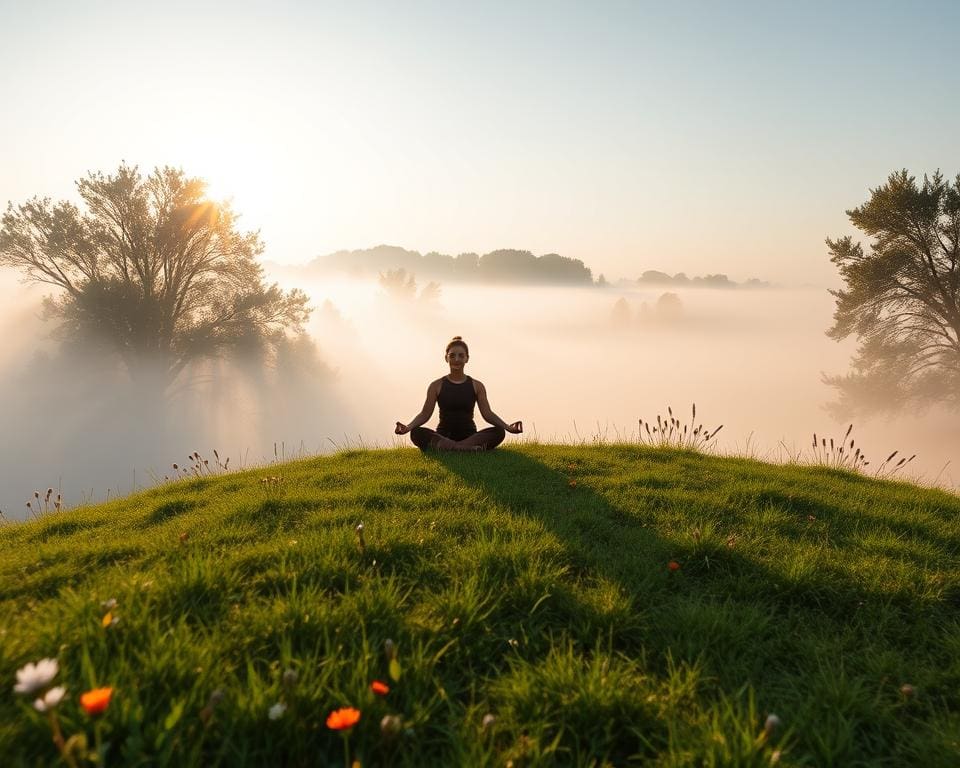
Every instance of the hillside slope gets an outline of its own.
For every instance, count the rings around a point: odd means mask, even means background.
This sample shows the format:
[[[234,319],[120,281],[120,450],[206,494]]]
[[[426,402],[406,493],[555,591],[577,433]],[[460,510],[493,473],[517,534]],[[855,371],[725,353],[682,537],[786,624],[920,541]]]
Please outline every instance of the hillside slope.
[[[354,451],[246,472],[175,481],[138,495],[0,528],[0,680],[0,751],[5,766],[55,761],[48,719],[11,691],[18,668],[47,656],[57,658],[67,695],[57,712],[64,736],[82,732],[105,753],[106,765],[342,765],[346,751],[364,765],[771,765],[960,765],[960,497],[822,468],[765,465],[759,462],[629,446],[530,446],[475,455],[423,455],[414,450]],[[114,697],[101,717],[85,716],[77,701],[82,690],[110,686]],[[325,722],[331,710],[349,705],[362,713],[353,731],[334,732]],[[391,671],[384,645],[390,639],[398,662]],[[369,689],[373,679],[389,685],[385,696]]]

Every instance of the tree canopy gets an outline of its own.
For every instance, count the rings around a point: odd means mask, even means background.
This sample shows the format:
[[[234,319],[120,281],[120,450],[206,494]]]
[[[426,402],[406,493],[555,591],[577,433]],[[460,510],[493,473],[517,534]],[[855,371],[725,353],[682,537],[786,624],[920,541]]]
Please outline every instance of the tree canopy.
[[[495,250],[482,256],[475,253],[462,253],[455,257],[434,251],[424,254],[394,246],[380,245],[366,250],[340,251],[319,257],[311,263],[316,270],[339,269],[361,275],[365,272],[403,269],[407,272],[428,278],[460,282],[578,285],[593,285],[592,271],[580,260],[549,253],[538,257],[529,251],[512,249]]]
[[[885,184],[871,191],[869,201],[847,213],[853,225],[873,239],[868,252],[850,236],[826,240],[833,262],[838,266],[845,288],[831,292],[836,298],[834,323],[827,333],[837,341],[853,335],[860,341],[849,374],[824,378],[841,393],[837,408],[842,411],[895,410],[910,405],[942,404],[955,408],[960,406],[960,174],[951,183],[938,172],[919,183],[905,169],[891,174]]]
[[[145,179],[137,168],[121,164],[115,175],[92,173],[76,183],[86,212],[69,202],[35,198],[19,206],[8,205],[0,230],[0,264],[20,269],[28,280],[49,284],[61,290],[47,300],[48,314],[62,321],[62,332],[71,339],[100,339],[118,354],[135,382],[157,377],[165,389],[190,362],[236,350],[269,350],[288,332],[300,332],[310,312],[305,293],[266,285],[257,258],[264,249],[258,233],[237,231],[237,217],[229,205],[208,200],[205,182],[170,167],[157,168]]]

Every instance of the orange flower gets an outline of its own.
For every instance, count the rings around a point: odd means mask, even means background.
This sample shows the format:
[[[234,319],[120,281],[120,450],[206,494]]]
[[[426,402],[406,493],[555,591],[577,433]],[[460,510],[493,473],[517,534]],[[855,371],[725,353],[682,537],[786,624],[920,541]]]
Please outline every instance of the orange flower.
[[[670,571],[676,571],[680,569],[680,565],[676,560],[672,560],[668,562],[668,567]]]
[[[86,714],[90,716],[101,714],[106,710],[109,704],[113,693],[113,689],[109,687],[104,687],[91,690],[80,695],[80,703]]]
[[[360,710],[350,707],[346,707],[331,712],[326,721],[328,728],[335,730],[347,730],[353,727],[359,721],[361,714]]]
[[[577,485],[577,481],[575,480],[570,480],[568,484],[570,488],[575,488]]]
[[[372,692],[378,695],[384,696],[389,693],[390,689],[388,685],[378,680],[373,680],[370,686]]]

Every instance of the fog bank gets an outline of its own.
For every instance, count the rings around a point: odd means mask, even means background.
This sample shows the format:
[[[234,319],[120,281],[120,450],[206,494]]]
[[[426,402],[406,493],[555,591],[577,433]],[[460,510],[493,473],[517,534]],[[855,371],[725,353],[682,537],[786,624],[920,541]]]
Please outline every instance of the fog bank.
[[[421,409],[428,382],[445,374],[444,345],[453,334],[462,335],[471,347],[467,373],[485,382],[494,411],[507,421],[523,420],[526,433],[506,440],[575,441],[635,439],[638,419],[652,420],[669,405],[684,420],[695,401],[699,419],[711,427],[723,424],[718,450],[778,461],[808,450],[813,434],[840,437],[848,424],[833,421],[822,406],[834,396],[819,376],[846,370],[854,344],[837,344],[824,335],[833,311],[833,298],[822,290],[669,290],[675,298],[663,299],[663,287],[623,289],[442,285],[439,297],[390,298],[375,281],[328,278],[308,285],[281,274],[280,283],[308,291],[315,309],[308,326],[309,338],[288,346],[274,366],[219,362],[195,366],[164,403],[132,391],[123,372],[88,350],[59,349],[39,315],[42,290],[18,284],[9,273],[0,276],[1,429],[7,437],[0,448],[0,508],[7,519],[22,519],[33,492],[59,488],[68,507],[154,484],[195,450],[214,465],[213,449],[234,468],[272,463],[276,442],[278,458],[329,451],[339,446],[381,447],[410,444],[392,433],[394,421],[409,421]],[[925,414],[856,420],[853,435],[876,467],[893,450],[917,455],[910,475],[956,488],[960,483],[960,418],[933,410]]]
[[[390,434],[394,420],[408,421],[420,410],[428,382],[446,373],[442,349],[452,335],[464,336],[472,354],[466,371],[486,384],[492,408],[507,421],[523,419],[527,438],[548,441],[635,438],[638,418],[653,419],[670,405],[685,420],[694,401],[701,419],[710,425],[725,425],[718,439],[719,450],[781,461],[809,449],[813,434],[841,437],[849,422],[836,422],[823,408],[834,396],[820,374],[846,371],[855,343],[837,343],[824,335],[831,323],[834,300],[826,290],[673,290],[673,308],[662,306],[663,288],[637,289],[484,287],[444,285],[437,303],[388,301],[376,283],[343,280],[304,286],[318,305],[328,301],[328,311],[316,315],[310,330],[337,362],[344,399],[356,403],[354,429],[370,444],[405,444]],[[916,455],[912,474],[955,486],[960,475],[960,415],[931,410],[925,414],[855,418],[853,436],[876,467],[891,451]]]

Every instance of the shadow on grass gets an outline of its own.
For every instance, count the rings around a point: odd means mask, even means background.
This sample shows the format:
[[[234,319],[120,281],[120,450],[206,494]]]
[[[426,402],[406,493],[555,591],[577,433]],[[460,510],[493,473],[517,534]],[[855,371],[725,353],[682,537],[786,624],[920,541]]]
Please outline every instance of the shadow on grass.
[[[636,609],[645,613],[645,628],[637,644],[693,662],[701,655],[724,683],[733,683],[738,675],[751,674],[750,664],[737,657],[753,645],[772,643],[786,660],[801,650],[777,622],[786,620],[798,626],[816,627],[828,635],[842,633],[856,614],[869,624],[873,607],[894,602],[904,621],[933,621],[938,610],[951,608],[942,602],[908,600],[898,589],[877,592],[840,566],[820,569],[811,561],[798,569],[776,569],[740,545],[730,549],[722,542],[699,542],[683,529],[660,533],[652,527],[657,521],[653,505],[639,499],[633,508],[620,507],[583,483],[571,484],[578,472],[572,463],[567,474],[517,451],[502,450],[480,454],[430,452],[426,456],[486,495],[511,514],[537,520],[560,541],[575,577],[602,577],[616,583],[630,595]],[[793,512],[819,511],[813,498],[784,497],[780,501]],[[671,558],[683,564],[675,575],[667,568]],[[771,498],[759,498],[755,503],[771,503]],[[732,643],[723,649],[725,637]]]
[[[561,540],[575,569],[597,572],[629,589],[635,589],[647,583],[652,568],[666,574],[669,547],[642,518],[612,504],[600,494],[582,484],[570,485],[576,478],[576,471],[565,474],[520,453],[507,450],[499,450],[491,453],[469,454],[434,452],[424,454],[470,485],[479,489],[511,514],[537,520]]]

